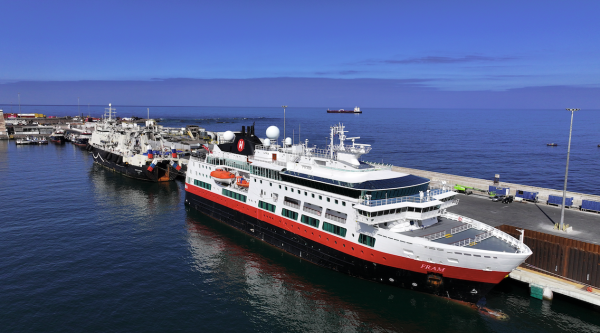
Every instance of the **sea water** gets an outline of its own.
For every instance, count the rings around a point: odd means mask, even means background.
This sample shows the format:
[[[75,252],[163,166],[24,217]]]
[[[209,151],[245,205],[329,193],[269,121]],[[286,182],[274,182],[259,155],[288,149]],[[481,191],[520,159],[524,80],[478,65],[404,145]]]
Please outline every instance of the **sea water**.
[[[505,280],[487,295],[487,306],[507,313],[511,319],[501,322],[447,299],[357,279],[307,263],[185,207],[182,182],[148,183],[129,179],[93,164],[91,155],[75,145],[17,146],[12,142],[0,141],[0,288],[0,332],[100,332],[237,331],[297,332],[316,331],[464,332],[600,332],[600,315],[587,305],[557,295],[552,303],[531,298],[527,285]],[[364,159],[488,179],[498,172],[504,180],[553,188],[550,163],[535,166],[556,156],[557,180],[560,186],[566,152],[559,151],[568,137],[568,118],[561,112],[539,111],[493,127],[494,120],[509,119],[507,114],[486,111],[489,119],[469,110],[458,120],[454,111],[434,110],[366,110],[362,115],[326,115],[324,110],[286,109],[286,132],[323,146],[331,124],[344,121],[350,136],[362,136],[357,142],[373,144],[373,152]],[[238,130],[256,121],[256,133],[261,136],[268,125],[283,127],[282,113],[276,108],[167,108],[163,111],[151,109],[164,125],[181,126],[197,124],[210,130]],[[586,175],[594,175],[594,150],[584,146],[594,143],[593,133],[583,134],[583,129],[592,129],[593,117],[581,112],[575,118],[569,184],[571,191],[592,192],[598,188]],[[119,108],[120,116],[145,116],[146,108]],[[546,140],[559,143],[557,148],[545,147]],[[468,127],[468,119],[473,119],[477,126]],[[580,178],[580,186],[570,184]]]

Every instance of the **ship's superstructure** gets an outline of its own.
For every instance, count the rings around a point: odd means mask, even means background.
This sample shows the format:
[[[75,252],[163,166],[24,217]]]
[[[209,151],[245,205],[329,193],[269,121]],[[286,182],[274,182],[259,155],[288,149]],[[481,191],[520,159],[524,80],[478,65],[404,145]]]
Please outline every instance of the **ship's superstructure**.
[[[185,169],[189,160],[188,156],[183,156],[182,152],[172,148],[156,137],[156,122],[148,120],[145,127],[141,127],[136,124],[117,123],[113,116],[113,108],[109,105],[103,122],[99,123],[91,135],[86,149],[92,153],[95,162],[103,166],[132,178],[156,182],[173,180],[177,177],[185,175]]]
[[[445,211],[459,202],[451,188],[431,188],[429,179],[392,171],[389,166],[363,162],[360,157],[371,150],[370,145],[355,143],[358,137],[348,138],[342,124],[330,127],[330,143],[327,149],[320,149],[305,142],[293,145],[289,137],[278,145],[279,130],[273,126],[267,129],[267,139],[261,140],[254,134],[254,125],[237,133],[227,132],[219,134],[216,144],[206,145],[202,151],[191,156],[186,176],[186,204],[202,212],[283,250],[306,260],[353,276],[469,302],[476,302],[530,255],[531,251],[523,242],[484,223]]]

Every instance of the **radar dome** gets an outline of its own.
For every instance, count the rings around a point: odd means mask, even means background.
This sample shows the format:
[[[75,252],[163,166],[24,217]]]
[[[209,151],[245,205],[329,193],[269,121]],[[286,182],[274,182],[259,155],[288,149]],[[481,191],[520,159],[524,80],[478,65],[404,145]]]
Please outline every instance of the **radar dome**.
[[[230,131],[226,131],[223,135],[223,139],[226,141],[232,141],[234,138],[235,137],[234,133]]]
[[[289,137],[288,136],[285,140],[285,145],[289,146],[292,145],[292,139]]]
[[[275,126],[269,126],[266,131],[266,135],[269,139],[273,140],[277,140],[277,137],[278,139],[280,133],[279,129]]]
[[[271,142],[270,139],[265,139],[263,143],[265,147],[266,145],[266,147],[270,146]]]

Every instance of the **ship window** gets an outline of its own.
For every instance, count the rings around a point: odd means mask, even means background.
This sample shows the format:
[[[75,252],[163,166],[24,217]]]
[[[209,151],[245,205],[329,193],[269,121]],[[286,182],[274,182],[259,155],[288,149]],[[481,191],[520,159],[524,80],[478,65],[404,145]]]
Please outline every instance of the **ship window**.
[[[373,237],[367,235],[359,234],[359,240],[358,238],[359,243],[372,247],[374,247],[376,239]]]
[[[281,187],[283,186],[279,185],[279,189],[283,188]]]
[[[415,208],[413,207],[408,207],[408,211],[410,212],[414,212],[415,210]]]
[[[282,215],[291,219],[296,220],[297,220],[298,216],[298,213],[284,208],[282,210]]]
[[[307,192],[306,191],[304,192],[305,196],[307,196]]]
[[[475,257],[481,257],[481,255],[472,255]]]
[[[492,258],[489,256],[484,256],[484,258]]]
[[[260,208],[273,212],[275,212],[276,206],[262,201],[259,201],[259,208]]]
[[[288,187],[286,185],[285,190],[288,190]]]
[[[261,185],[262,184],[262,180],[260,180]]]
[[[342,205],[345,206],[346,206],[346,202],[342,201]]]
[[[319,226],[320,221],[317,219],[304,215],[302,215],[301,222],[312,226],[318,228]]]
[[[335,203],[336,204],[338,204],[338,200],[336,198]]]
[[[330,198],[328,196],[327,201],[328,202],[330,202]]]
[[[272,186],[272,183],[270,181],[270,186]]]
[[[322,196],[319,195],[319,200],[322,200]]]
[[[315,198],[315,194],[313,192],[312,197],[313,198]]]
[[[342,237],[345,237],[347,229],[335,225],[325,222],[324,221],[322,229],[329,232],[333,233]]]
[[[419,213],[423,210],[421,208],[415,208],[415,212]]]
[[[301,191],[299,190],[297,190],[298,194],[301,194]]]

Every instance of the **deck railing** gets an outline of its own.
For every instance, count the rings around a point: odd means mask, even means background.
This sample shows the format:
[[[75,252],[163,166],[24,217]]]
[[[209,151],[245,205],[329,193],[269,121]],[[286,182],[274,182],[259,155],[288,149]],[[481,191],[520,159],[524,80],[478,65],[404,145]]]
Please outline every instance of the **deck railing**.
[[[446,235],[446,231],[445,230],[431,234],[423,236],[421,237],[431,241],[441,238],[442,238]]]
[[[507,243],[517,249],[517,253],[532,253],[531,249],[526,245],[508,234],[501,231],[484,223],[477,221],[467,217],[452,213],[446,212],[441,216],[448,219],[470,224],[474,229],[481,230],[486,233],[480,235],[485,235],[486,238],[495,237]],[[482,238],[481,240],[486,239]]]
[[[450,232],[452,234],[456,234],[469,229],[473,227],[470,224],[466,223],[462,225],[451,229]]]
[[[289,201],[284,200],[284,205],[297,209],[301,208],[300,207],[300,205]]]
[[[304,206],[303,209],[306,212],[316,215],[321,216],[321,211]]]
[[[453,191],[449,189],[435,189],[430,191],[428,197],[425,192],[422,198],[418,195],[408,196],[386,199],[371,200],[363,199],[361,202],[361,204],[371,207],[378,206],[382,206],[396,203],[407,202],[421,203],[426,202],[437,200],[434,196]]]
[[[452,245],[462,247],[466,246],[474,242],[476,240],[469,238],[450,244]]]
[[[327,214],[326,212],[325,217],[327,218],[340,223],[346,223],[346,219],[330,214]]]

